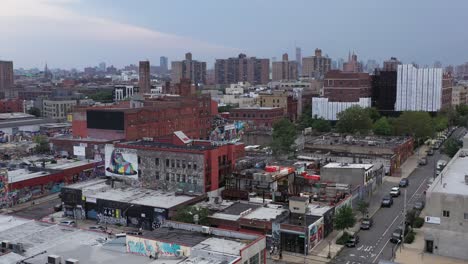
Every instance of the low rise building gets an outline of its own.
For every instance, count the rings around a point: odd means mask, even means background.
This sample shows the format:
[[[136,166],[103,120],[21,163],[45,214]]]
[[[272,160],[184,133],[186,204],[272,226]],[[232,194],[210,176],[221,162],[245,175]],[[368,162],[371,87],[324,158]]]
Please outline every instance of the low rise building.
[[[284,117],[284,110],[279,107],[247,107],[243,108],[235,108],[231,110],[228,119],[232,121],[244,121],[246,124],[246,131],[261,130],[271,130],[274,124],[279,121]]]
[[[468,253],[465,248],[468,248],[468,177],[467,173],[468,169],[468,136],[465,136],[463,146],[441,172],[426,192],[426,203],[424,211],[424,215],[425,223],[423,227],[425,246],[424,252],[445,256],[453,257],[468,261]]]
[[[343,111],[353,106],[359,106],[365,108],[371,107],[371,97],[363,98],[359,98],[358,102],[331,102],[328,98],[318,97],[312,97],[312,116],[334,121],[338,120],[338,114]]]
[[[258,100],[260,107],[279,107],[283,109],[284,114],[290,121],[295,122],[300,114],[302,113],[301,109],[298,109],[298,100],[294,97],[293,93],[285,90],[276,90],[269,93],[263,93],[259,94],[259,98]]]

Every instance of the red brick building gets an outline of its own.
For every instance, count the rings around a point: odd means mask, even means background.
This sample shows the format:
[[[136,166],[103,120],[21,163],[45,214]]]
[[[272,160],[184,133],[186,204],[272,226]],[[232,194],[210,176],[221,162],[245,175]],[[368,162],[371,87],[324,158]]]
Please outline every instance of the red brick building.
[[[211,99],[209,96],[189,97],[170,96],[145,100],[142,108],[88,108],[79,110],[73,114],[73,121],[72,125],[74,137],[103,139],[114,140],[137,140],[145,137],[154,138],[169,135],[176,131],[184,131],[190,138],[201,139],[207,139],[211,131],[212,116],[211,109]]]
[[[442,109],[451,107],[452,101],[452,95],[453,79],[452,75],[449,73],[445,73],[444,75],[443,73],[442,84],[442,105],[441,103]]]
[[[20,112],[24,112],[23,100],[19,99],[4,99],[0,100],[0,113],[5,113]]]
[[[176,83],[172,84],[170,82],[166,82],[163,92],[166,94],[170,94],[184,96],[194,96],[196,93],[196,85],[192,84],[191,80],[189,79],[181,79],[180,83]]]
[[[284,117],[284,112],[283,108],[279,107],[254,107],[250,108],[236,108],[232,109],[229,115],[229,120],[236,121],[243,121],[247,123],[246,129],[251,131],[254,130],[271,130],[274,124],[280,120]]]
[[[368,73],[364,73],[344,72],[337,70],[333,70],[328,72],[325,76],[324,83],[324,97],[328,98],[332,102],[358,102],[360,98],[371,97],[372,93],[371,79]]]

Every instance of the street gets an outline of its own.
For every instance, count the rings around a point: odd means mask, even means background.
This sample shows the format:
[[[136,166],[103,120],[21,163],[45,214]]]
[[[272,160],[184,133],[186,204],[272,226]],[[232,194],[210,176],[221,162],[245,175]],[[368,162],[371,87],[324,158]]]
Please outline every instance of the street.
[[[350,264],[365,264],[378,263],[379,259],[389,260],[393,259],[394,251],[398,250],[398,246],[389,241],[391,234],[397,227],[403,223],[404,197],[405,189],[407,193],[407,210],[412,209],[414,202],[420,199],[424,199],[424,191],[426,188],[426,180],[431,177],[434,177],[436,164],[439,159],[449,160],[449,158],[436,150],[433,156],[428,156],[428,164],[424,166],[419,166],[409,175],[409,186],[405,188],[401,188],[401,196],[394,198],[394,204],[389,208],[380,208],[373,217],[374,221],[373,227],[369,230],[364,230],[357,233],[360,237],[360,241],[356,248],[345,248],[333,259],[331,263]],[[384,194],[389,194],[391,188],[399,183],[385,182],[378,193],[372,198],[379,203]],[[466,129],[456,129],[451,137],[458,138],[464,135]]]

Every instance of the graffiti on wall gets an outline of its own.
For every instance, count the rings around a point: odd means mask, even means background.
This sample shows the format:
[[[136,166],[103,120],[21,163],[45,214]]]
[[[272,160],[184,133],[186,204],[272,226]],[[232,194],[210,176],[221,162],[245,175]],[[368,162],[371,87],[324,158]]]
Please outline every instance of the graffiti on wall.
[[[320,219],[310,227],[309,232],[309,249],[311,249],[313,248],[322,240],[323,236],[323,219]]]
[[[99,224],[103,225],[104,224],[118,225],[127,226],[127,222],[126,218],[119,218],[111,216],[107,216],[100,213],[98,213],[96,218],[97,218]]]
[[[186,257],[190,255],[190,248],[176,244],[157,241],[151,240],[135,237],[127,236],[127,252],[144,256],[150,256],[158,258],[179,258]]]
[[[114,146],[108,143],[105,147],[105,160],[106,176],[123,176],[138,179],[138,166],[136,150],[130,149],[114,148]]]

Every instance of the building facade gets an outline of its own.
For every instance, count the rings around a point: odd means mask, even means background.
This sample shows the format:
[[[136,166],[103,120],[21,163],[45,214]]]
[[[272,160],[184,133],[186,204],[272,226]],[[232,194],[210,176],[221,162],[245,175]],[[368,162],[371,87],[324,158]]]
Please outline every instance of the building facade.
[[[343,111],[353,106],[359,106],[365,108],[371,107],[371,97],[361,98],[356,102],[331,102],[328,98],[318,97],[312,97],[312,116],[314,117],[316,116],[320,118],[324,118],[326,120],[331,120],[333,121],[338,120],[338,114]]]
[[[25,112],[25,103],[23,100],[19,99],[0,99],[0,113],[6,113],[21,112]]]
[[[197,61],[192,59],[192,53],[185,53],[185,60],[179,61],[173,61],[171,64],[171,79],[173,83],[179,83],[183,79],[187,79],[191,80],[195,84],[206,84],[206,62]]]
[[[74,107],[77,105],[77,100],[43,100],[42,116],[57,119],[63,119],[67,118],[67,114],[72,112]]]
[[[302,60],[302,71],[301,76],[312,78],[322,79],[325,75],[331,68],[331,59],[325,56],[322,56],[322,52],[321,49],[316,49],[315,52],[315,56],[308,57],[304,57]]]
[[[146,94],[150,93],[151,87],[150,76],[151,78],[150,71],[150,62],[148,61],[140,61],[139,64],[139,91],[142,93],[146,93]]]
[[[122,101],[130,98],[139,92],[139,87],[136,87],[132,85],[115,85],[113,91],[113,98],[114,102]]]
[[[295,122],[300,114],[302,112],[298,111],[298,101],[294,98],[293,94],[285,90],[277,90],[269,94],[263,93],[259,95],[258,101],[261,107],[278,107],[282,108],[284,112],[284,116],[291,120],[289,121]]]
[[[286,52],[282,57],[283,60],[279,62],[273,62],[272,65],[272,81],[289,80],[297,80],[298,78],[298,63],[295,61],[289,61],[288,59],[288,55]]]
[[[249,107],[247,108],[235,108],[230,111],[229,120],[236,121],[242,121],[246,122],[246,131],[265,130],[270,131],[275,123],[281,120],[284,116],[284,112],[283,108],[275,107]]]
[[[371,79],[369,73],[364,73],[344,72],[336,70],[333,70],[328,72],[325,76],[324,83],[324,97],[328,98],[332,102],[359,102],[361,98],[370,98],[372,94],[371,83]]]
[[[395,107],[395,111],[418,111],[435,112],[445,107],[449,107],[451,103],[452,83],[452,78],[448,75],[444,75],[441,68],[418,68],[411,64],[407,64],[403,65],[398,65],[397,76],[397,93]]]
[[[399,65],[403,64],[395,57],[391,57],[390,59],[383,62],[383,71],[397,71],[398,65]]]
[[[358,61],[357,56],[353,51],[352,55],[351,52],[348,57],[348,61],[343,63],[343,72],[350,72],[354,73],[363,72],[363,65]]]
[[[11,95],[14,83],[13,62],[11,61],[0,61],[0,98],[11,97]]]
[[[393,66],[387,64],[387,67],[384,67],[384,70],[376,70],[372,78],[372,107],[374,107],[380,111],[395,111],[395,106],[397,91],[397,70],[391,70]],[[385,71],[385,68],[390,69]]]
[[[452,94],[452,106],[454,106],[468,104],[467,98],[468,90],[468,86],[466,85],[457,85],[453,87]]]
[[[269,59],[258,59],[254,57],[248,57],[244,54],[238,54],[240,56],[226,59],[217,59],[215,63],[215,84],[228,84],[242,82],[248,82],[254,85],[261,84],[267,84],[269,81]]]

